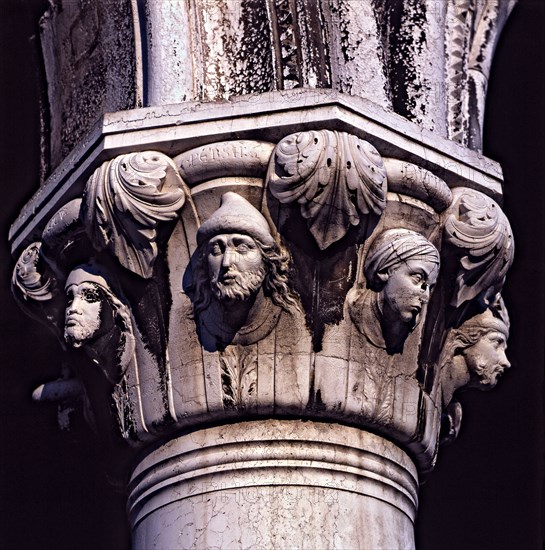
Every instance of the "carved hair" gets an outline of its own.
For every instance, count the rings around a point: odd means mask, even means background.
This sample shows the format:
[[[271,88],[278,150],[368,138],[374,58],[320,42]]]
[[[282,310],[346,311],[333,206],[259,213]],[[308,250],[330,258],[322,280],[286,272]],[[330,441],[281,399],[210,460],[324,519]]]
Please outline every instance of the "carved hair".
[[[131,331],[132,325],[130,313],[128,306],[121,301],[111,290],[111,289],[98,284],[94,282],[90,282],[98,291],[103,299],[109,303],[112,308],[115,323],[122,332]]]
[[[466,349],[471,347],[479,342],[483,337],[492,332],[501,332],[506,334],[506,326],[501,330],[496,326],[479,326],[465,327],[463,324],[460,328],[452,329],[447,338],[442,354],[445,359],[440,363],[446,365],[454,356],[459,355]]]
[[[287,251],[275,243],[267,245],[254,238],[255,242],[261,253],[266,272],[262,288],[266,296],[270,297],[274,304],[287,311],[291,308],[300,309],[289,285],[289,255]],[[194,314],[197,316],[210,305],[212,293],[206,257],[208,242],[203,242],[197,250],[197,257],[193,273],[193,282],[188,291],[192,296],[193,300]]]

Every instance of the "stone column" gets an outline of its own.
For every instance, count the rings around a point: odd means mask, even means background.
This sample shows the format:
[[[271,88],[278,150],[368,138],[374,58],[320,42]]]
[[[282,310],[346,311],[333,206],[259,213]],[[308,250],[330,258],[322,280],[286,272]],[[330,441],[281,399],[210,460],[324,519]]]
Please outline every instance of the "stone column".
[[[14,223],[10,237],[16,261],[12,288],[23,309],[54,331],[68,367],[59,378],[35,389],[34,399],[79,404],[106,444],[118,455],[129,485],[129,510],[134,548],[334,547],[412,548],[419,484],[433,469],[440,443],[454,441],[462,419],[457,393],[466,388],[491,389],[509,364],[504,352],[510,324],[500,293],[514,253],[511,230],[502,209],[501,167],[480,153],[483,107],[492,52],[513,2],[370,2],[271,1],[53,3],[41,26],[49,99],[44,167],[56,168]]]
[[[236,423],[207,428],[178,437],[146,456],[135,469],[130,486],[129,515],[133,531],[133,543],[136,548],[328,548],[414,548],[413,531],[417,500],[417,472],[410,458],[394,444],[363,430],[336,423],[271,419]]]

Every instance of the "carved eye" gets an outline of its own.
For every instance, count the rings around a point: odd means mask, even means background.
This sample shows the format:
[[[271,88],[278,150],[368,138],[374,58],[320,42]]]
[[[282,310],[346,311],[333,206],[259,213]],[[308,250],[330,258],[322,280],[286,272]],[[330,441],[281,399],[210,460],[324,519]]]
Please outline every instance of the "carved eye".
[[[496,348],[498,348],[505,344],[505,342],[503,338],[502,337],[498,337],[494,339],[494,341]]]
[[[239,252],[244,253],[248,252],[253,248],[248,245],[249,244],[243,243],[241,243],[236,246],[236,250]]]
[[[97,302],[100,301],[100,295],[98,291],[93,289],[87,289],[82,292],[82,297],[86,302],[91,303]]]
[[[213,256],[217,256],[222,255],[223,251],[218,242],[214,242],[213,244],[212,242],[209,248],[209,254]]]
[[[422,284],[427,286],[427,284],[422,274],[420,273],[416,273],[416,272],[411,274],[411,277],[415,284],[418,285]]]
[[[489,334],[488,336],[488,340],[492,343],[495,349],[499,349],[506,345],[506,341],[504,337],[500,334]]]

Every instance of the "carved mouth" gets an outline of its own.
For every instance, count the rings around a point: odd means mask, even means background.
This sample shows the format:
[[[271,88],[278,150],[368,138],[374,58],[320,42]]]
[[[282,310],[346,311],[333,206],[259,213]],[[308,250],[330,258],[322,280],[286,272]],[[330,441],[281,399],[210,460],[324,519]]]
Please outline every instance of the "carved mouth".
[[[79,320],[76,318],[70,317],[66,319],[65,326],[68,327],[76,326],[81,324]]]
[[[228,274],[224,274],[221,278],[221,282],[224,284],[232,284],[236,282],[238,277],[237,274],[233,273],[226,273]]]

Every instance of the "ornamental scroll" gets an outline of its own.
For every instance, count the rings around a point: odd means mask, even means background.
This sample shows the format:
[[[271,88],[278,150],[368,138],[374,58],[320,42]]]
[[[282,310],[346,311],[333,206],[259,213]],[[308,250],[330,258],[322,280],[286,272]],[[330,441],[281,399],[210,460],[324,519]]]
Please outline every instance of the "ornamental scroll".
[[[122,155],[105,164],[92,175],[84,192],[82,218],[91,240],[99,250],[106,248],[111,251],[123,266],[142,277],[149,278],[158,252],[157,243],[157,227],[159,223],[175,219],[177,211],[183,206],[187,194],[180,176],[172,160],[164,155],[151,152]]]

